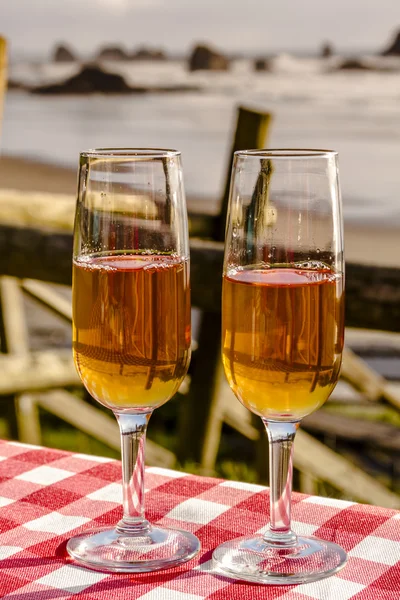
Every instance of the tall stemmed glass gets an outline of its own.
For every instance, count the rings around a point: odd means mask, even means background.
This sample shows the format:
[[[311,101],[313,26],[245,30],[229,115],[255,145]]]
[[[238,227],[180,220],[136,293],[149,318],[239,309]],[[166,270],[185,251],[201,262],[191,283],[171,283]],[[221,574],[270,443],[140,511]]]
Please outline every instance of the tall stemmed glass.
[[[340,372],[344,327],[344,280],[342,218],[336,153],[331,151],[307,150],[255,150],[235,153],[227,225],[223,282],[222,353],[225,372],[232,390],[243,405],[262,418],[269,438],[270,500],[270,523],[264,533],[224,543],[214,551],[213,558],[216,568],[227,575],[260,583],[286,584],[313,581],[334,573],[344,566],[347,554],[336,544],[311,537],[299,537],[291,530],[291,506],[293,441],[301,419],[321,406],[335,387]]]
[[[79,184],[75,224],[73,268],[73,349],[75,363],[83,384],[95,400],[112,410],[117,419],[121,432],[123,516],[117,525],[83,533],[69,540],[67,547],[69,554],[79,562],[94,569],[109,571],[135,572],[152,571],[177,565],[195,556],[201,547],[198,539],[190,533],[151,525],[144,517],[144,476],[146,427],[153,410],[168,401],[176,392],[186,373],[190,359],[191,336],[188,227],[180,157],[180,153],[172,150],[148,149],[101,149],[82,153],[80,157]]]

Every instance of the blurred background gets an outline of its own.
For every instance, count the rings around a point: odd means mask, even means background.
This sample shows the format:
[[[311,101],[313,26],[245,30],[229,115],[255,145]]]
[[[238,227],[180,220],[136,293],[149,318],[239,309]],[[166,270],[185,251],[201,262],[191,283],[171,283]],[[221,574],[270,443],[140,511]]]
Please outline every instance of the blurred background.
[[[387,505],[400,488],[400,473],[396,464],[400,451],[400,341],[398,256],[400,249],[400,6],[398,0],[358,0],[327,3],[311,0],[296,3],[286,0],[274,4],[252,0],[245,2],[162,0],[58,0],[14,0],[3,6],[0,33],[8,42],[2,69],[6,84],[0,142],[0,222],[10,225],[49,226],[70,231],[78,152],[92,147],[131,147],[150,146],[176,148],[182,151],[189,212],[218,216],[229,171],[238,105],[270,116],[267,146],[325,148],[339,150],[348,262],[360,266],[358,284],[358,310],[386,316],[385,324],[372,317],[371,327],[389,332],[364,330],[369,318],[359,320],[362,328],[348,330],[348,345],[355,363],[348,363],[347,373],[357,371],[358,381],[342,380],[328,410],[346,421],[308,426],[317,440],[379,481],[388,492]],[[255,466],[254,441],[258,436],[256,428],[237,431],[241,416],[222,421],[217,460],[209,463],[198,454],[177,463],[182,468],[250,480],[263,479]],[[25,352],[54,348],[68,349],[70,342],[70,327],[59,319],[62,310],[47,311],[26,283],[18,283],[29,337]],[[97,453],[117,452],[55,417],[49,415],[49,402],[39,442]],[[176,427],[179,399],[166,405],[152,431],[157,443],[176,452],[180,435]],[[298,488],[351,497],[350,485],[340,488],[337,480],[325,481],[323,472],[303,466],[297,481]],[[10,414],[4,416],[1,436],[18,435],[18,417],[13,430]],[[68,304],[69,290],[50,287],[43,295],[55,293]],[[71,377],[66,386],[90,404]],[[382,445],[370,434],[382,425],[378,438],[396,440]],[[197,332],[201,326],[201,314],[195,314]],[[213,237],[209,231],[199,232],[204,239]],[[10,343],[3,343],[3,351],[10,353]],[[348,432],[361,431],[358,440]],[[363,501],[379,501],[366,494]],[[373,308],[367,303],[375,292]],[[63,320],[69,320],[66,305]]]
[[[339,2],[327,5],[314,0],[307,0],[294,9],[290,0],[284,0],[276,6],[251,0],[245,6],[238,0],[232,0],[228,11],[224,3],[207,0],[198,6],[181,0],[144,0],[133,2],[128,0],[46,1],[13,0],[2,11],[2,33],[9,39],[10,53],[9,92],[6,102],[1,146],[3,154],[37,159],[75,169],[79,150],[101,146],[155,146],[178,148],[183,152],[187,195],[205,198],[209,204],[222,194],[236,104],[244,104],[267,110],[274,115],[268,142],[270,147],[299,147],[332,148],[340,152],[345,218],[358,224],[400,225],[400,205],[397,201],[400,124],[399,88],[400,66],[400,8],[396,0]],[[96,82],[83,80],[51,91],[51,86],[65,82],[89,62],[124,78],[124,95],[85,95]],[[97,82],[103,92],[121,92],[122,80]],[[204,52],[194,51],[197,45],[206,46]]]

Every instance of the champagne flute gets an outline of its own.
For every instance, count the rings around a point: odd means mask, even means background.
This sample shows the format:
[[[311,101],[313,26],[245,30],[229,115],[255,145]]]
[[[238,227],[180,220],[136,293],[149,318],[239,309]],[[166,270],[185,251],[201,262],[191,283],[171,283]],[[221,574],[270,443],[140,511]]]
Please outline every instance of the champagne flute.
[[[191,336],[188,226],[180,156],[178,151],[155,149],[98,149],[80,154],[78,197],[75,221],[73,267],[73,350],[75,363],[82,382],[94,399],[112,410],[118,422],[121,435],[123,516],[116,526],[85,532],[69,540],[67,547],[69,554],[80,563],[93,569],[120,572],[147,572],[175,566],[195,556],[200,548],[199,540],[189,532],[151,525],[144,517],[144,491],[145,439],[148,421],[153,411],[171,398],[178,389],[186,373],[190,359]]]
[[[337,572],[346,563],[346,552],[336,544],[311,537],[298,536],[291,530],[291,505],[293,441],[301,419],[319,408],[327,400],[339,377],[344,335],[344,278],[342,216],[336,152],[321,150],[254,150],[236,152],[233,166],[224,258],[222,322],[222,355],[225,372],[231,388],[242,404],[262,419],[269,438],[270,522],[263,534],[245,537],[222,544],[212,553],[216,570],[229,576],[265,584],[291,584],[317,580]]]

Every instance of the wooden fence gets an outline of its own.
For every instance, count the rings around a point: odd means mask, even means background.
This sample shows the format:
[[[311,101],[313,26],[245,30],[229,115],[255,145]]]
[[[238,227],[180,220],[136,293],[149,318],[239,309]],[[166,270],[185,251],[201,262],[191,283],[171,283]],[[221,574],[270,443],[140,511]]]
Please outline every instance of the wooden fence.
[[[2,191],[0,195],[0,286],[4,332],[7,354],[0,357],[0,396],[6,398],[13,394],[16,408],[16,418],[20,439],[36,443],[40,442],[40,427],[37,408],[40,406],[114,448],[119,448],[118,430],[113,418],[62,388],[80,385],[69,350],[45,350],[33,353],[29,351],[22,295],[28,294],[64,320],[71,321],[71,305],[46,282],[71,285],[73,198],[26,194]],[[399,496],[355,465],[301,429],[296,440],[295,465],[302,474],[302,484],[305,491],[315,491],[315,480],[323,480],[356,499],[385,506],[400,507]],[[400,331],[399,306],[400,269],[368,268],[347,264],[347,324]],[[250,439],[259,440],[260,433],[249,413],[235,399],[224,383],[218,366],[213,384],[203,376],[203,393],[211,397],[204,399],[203,427],[198,427],[198,435],[183,435],[182,448],[192,449],[206,472],[212,472],[218,450],[222,423],[226,422]],[[220,319],[220,304],[223,246],[221,242],[190,238],[192,305]],[[342,373],[371,402],[385,401],[400,409],[400,391],[381,377],[347,349]],[[150,464],[173,466],[176,460],[174,454],[149,440],[147,457]],[[310,417],[310,428],[317,432],[326,428],[337,433],[343,425],[343,420],[336,424],[330,414],[320,411]],[[211,217],[191,215],[190,221],[194,229],[201,220],[203,234],[206,226],[212,228]],[[206,331],[199,337],[199,344],[212,343],[213,331]],[[190,412],[193,387],[183,402]],[[391,450],[398,453],[400,445],[393,436]],[[359,435],[373,435],[372,428],[367,433],[361,422]],[[385,438],[384,431],[379,431],[375,441]],[[319,414],[323,414],[323,422],[317,423]]]

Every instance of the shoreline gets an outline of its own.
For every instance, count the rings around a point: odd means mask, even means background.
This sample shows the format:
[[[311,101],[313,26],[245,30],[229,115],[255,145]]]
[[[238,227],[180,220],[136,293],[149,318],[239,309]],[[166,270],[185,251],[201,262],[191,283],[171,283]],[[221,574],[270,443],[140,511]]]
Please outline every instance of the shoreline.
[[[0,189],[66,194],[75,196],[77,184],[77,169],[47,163],[39,160],[9,155],[0,155]],[[391,267],[398,267],[399,263],[400,241],[399,228],[394,226],[380,224],[375,227],[368,225],[345,222],[344,228],[345,234],[345,240],[346,260],[353,263]],[[216,212],[216,202],[209,198],[202,198],[189,194],[187,200],[189,210],[211,214]]]

